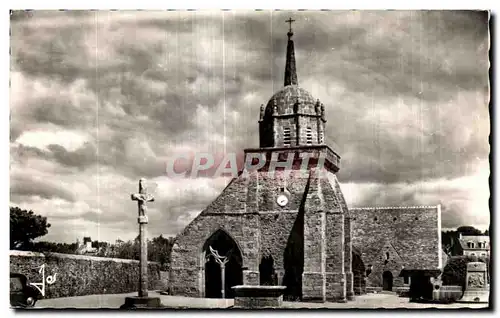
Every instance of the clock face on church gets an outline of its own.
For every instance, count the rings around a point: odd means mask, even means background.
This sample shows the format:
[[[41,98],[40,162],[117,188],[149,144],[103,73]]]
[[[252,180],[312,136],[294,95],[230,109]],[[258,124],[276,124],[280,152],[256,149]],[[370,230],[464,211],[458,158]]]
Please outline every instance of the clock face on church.
[[[288,202],[288,197],[286,195],[282,194],[277,197],[277,201],[278,205],[282,207],[286,205]]]

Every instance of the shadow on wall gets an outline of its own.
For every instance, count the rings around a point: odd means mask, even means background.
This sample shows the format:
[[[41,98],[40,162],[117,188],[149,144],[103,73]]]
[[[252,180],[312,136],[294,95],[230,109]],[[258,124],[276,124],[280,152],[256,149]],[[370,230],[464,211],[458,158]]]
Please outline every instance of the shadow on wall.
[[[304,227],[304,209],[305,197],[301,203],[300,209],[289,236],[284,253],[284,267],[285,273],[283,279],[282,285],[286,286],[284,294],[284,300],[291,301],[297,301],[302,299],[302,275],[304,267],[304,235],[303,231]],[[305,193],[308,193],[308,189],[306,186]]]

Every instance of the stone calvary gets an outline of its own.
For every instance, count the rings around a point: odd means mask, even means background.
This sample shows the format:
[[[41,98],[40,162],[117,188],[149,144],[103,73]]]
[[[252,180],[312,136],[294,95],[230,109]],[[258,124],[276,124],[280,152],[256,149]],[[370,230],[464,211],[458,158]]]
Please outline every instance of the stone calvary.
[[[259,130],[260,148],[245,149],[245,154],[258,154],[266,162],[257,169],[235,176],[219,196],[201,212],[176,238],[172,252],[169,286],[172,295],[217,298],[235,298],[235,286],[284,286],[284,298],[288,300],[345,302],[369,290],[393,290],[408,284],[408,277],[402,275],[403,271],[442,269],[441,250],[440,206],[382,207],[348,208],[336,176],[341,166],[340,154],[325,142],[326,106],[298,84],[294,47],[293,33],[290,27],[287,44],[284,87],[275,93],[267,103],[260,108]],[[269,175],[274,157],[276,162],[291,160],[291,166],[284,162],[282,168]],[[303,157],[309,158],[303,170]],[[224,270],[220,271],[222,257]]]

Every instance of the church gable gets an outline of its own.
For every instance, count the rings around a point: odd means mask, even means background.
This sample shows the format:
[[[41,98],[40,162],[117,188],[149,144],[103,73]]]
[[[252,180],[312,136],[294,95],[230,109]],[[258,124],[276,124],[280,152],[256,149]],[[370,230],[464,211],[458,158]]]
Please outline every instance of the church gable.
[[[399,254],[391,243],[391,242],[387,241],[379,251],[379,257],[380,261],[384,263],[384,265],[396,264],[400,264],[403,265],[404,263],[403,259],[401,258]]]
[[[406,268],[423,269],[434,269],[440,266],[439,252],[441,247],[440,236],[440,206],[418,207],[411,207],[351,208],[352,234],[353,246],[361,250],[366,260],[376,260],[379,256],[380,245],[388,242],[404,262]]]

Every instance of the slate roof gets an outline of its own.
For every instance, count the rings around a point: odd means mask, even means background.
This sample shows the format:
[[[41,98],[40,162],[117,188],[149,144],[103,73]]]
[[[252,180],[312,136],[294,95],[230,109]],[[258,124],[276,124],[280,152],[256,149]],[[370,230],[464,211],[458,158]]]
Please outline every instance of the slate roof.
[[[490,249],[490,237],[485,235],[462,235],[462,237],[459,241],[463,249],[488,250]],[[486,242],[486,247],[484,248],[479,248],[479,243]],[[474,248],[467,247],[469,242],[473,242],[474,244]]]

